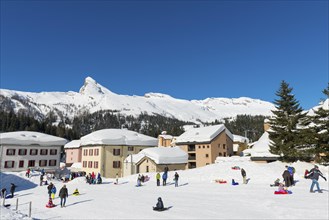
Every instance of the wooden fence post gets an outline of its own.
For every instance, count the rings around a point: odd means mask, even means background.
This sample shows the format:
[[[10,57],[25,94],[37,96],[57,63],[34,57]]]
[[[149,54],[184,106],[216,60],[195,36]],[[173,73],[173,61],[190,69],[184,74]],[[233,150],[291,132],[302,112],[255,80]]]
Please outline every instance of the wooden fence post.
[[[18,198],[16,198],[16,212],[18,209]]]
[[[29,205],[29,218],[31,218],[31,210],[32,202],[30,200]]]

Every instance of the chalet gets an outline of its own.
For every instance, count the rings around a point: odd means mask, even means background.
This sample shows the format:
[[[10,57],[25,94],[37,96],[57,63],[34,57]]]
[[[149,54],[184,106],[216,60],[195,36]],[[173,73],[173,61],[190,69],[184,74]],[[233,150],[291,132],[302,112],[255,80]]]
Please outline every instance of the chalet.
[[[201,167],[206,165],[213,164],[218,156],[221,157],[227,157],[233,155],[233,136],[231,132],[222,124],[218,125],[196,128],[191,128],[175,139],[175,144],[188,153],[188,162],[187,167],[188,169],[193,168]]]

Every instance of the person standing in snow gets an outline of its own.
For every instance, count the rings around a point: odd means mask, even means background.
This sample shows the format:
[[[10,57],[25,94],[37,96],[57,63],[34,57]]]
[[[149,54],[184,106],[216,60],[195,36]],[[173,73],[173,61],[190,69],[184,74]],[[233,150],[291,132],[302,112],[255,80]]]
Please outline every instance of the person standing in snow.
[[[53,186],[54,186],[52,182],[50,182],[50,183],[47,187],[49,198],[51,198],[51,195],[52,191],[51,193]]]
[[[288,169],[287,169],[283,172],[282,176],[284,180],[285,184],[286,187],[290,187],[291,185],[290,173],[289,173]],[[285,167],[287,168],[287,166]]]
[[[118,181],[119,177],[118,173],[116,173],[116,184],[118,184]]]
[[[56,189],[56,188],[54,184],[51,190],[51,197],[53,201],[55,199]]]
[[[64,184],[62,188],[60,189],[59,194],[61,207],[65,207],[66,199],[68,196],[68,191],[65,184]]]
[[[26,172],[26,177],[29,178],[30,176],[30,168],[28,168]]]
[[[290,181],[291,185],[295,185],[294,180],[294,178],[295,168],[291,166],[286,166],[287,170],[289,171],[290,177]]]
[[[17,186],[13,183],[11,183],[11,186],[10,190],[11,194],[11,198],[14,198],[14,193]]]
[[[161,176],[159,172],[156,174],[156,178],[157,186],[160,186],[160,180]]]
[[[7,197],[6,196],[7,191],[6,188],[2,188],[1,191],[0,197],[3,198]]]
[[[166,184],[167,176],[168,178],[167,172],[164,172],[162,176],[163,182],[163,186],[167,185]]]
[[[310,188],[310,192],[313,193],[315,192],[313,190],[315,184],[319,193],[322,193],[322,190],[320,189],[318,181],[320,175],[326,182],[327,180],[323,175],[321,171],[319,169],[317,165],[315,165],[314,168],[311,169],[307,177],[308,179],[309,177],[312,181],[312,183]]]
[[[246,172],[242,167],[241,172],[241,174],[243,178],[243,184],[247,184],[246,176]]]
[[[176,171],[175,173],[174,178],[175,183],[175,187],[178,187],[178,183],[179,175]]]

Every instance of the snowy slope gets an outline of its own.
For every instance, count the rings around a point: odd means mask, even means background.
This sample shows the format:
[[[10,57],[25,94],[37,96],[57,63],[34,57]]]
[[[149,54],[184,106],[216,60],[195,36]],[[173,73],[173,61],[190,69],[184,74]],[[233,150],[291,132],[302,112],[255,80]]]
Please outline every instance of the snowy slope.
[[[233,157],[229,158],[220,158],[217,163],[200,168],[178,172],[180,176],[179,187],[175,187],[172,183],[174,171],[169,171],[168,185],[156,187],[155,173],[147,173],[152,177],[149,182],[144,183],[142,187],[135,187],[137,175],[134,175],[119,179],[119,185],[114,185],[114,179],[104,179],[102,185],[87,185],[83,177],[78,178],[66,184],[69,192],[66,208],[59,208],[59,198],[55,198],[54,203],[58,206],[51,209],[44,207],[48,200],[46,186],[38,186],[39,177],[37,173],[30,180],[24,177],[24,173],[1,173],[1,187],[8,186],[12,181],[18,185],[16,196],[20,199],[18,211],[14,211],[16,199],[7,199],[7,204],[11,204],[9,210],[1,206],[1,219],[27,219],[28,209],[28,203],[32,200],[32,218],[37,219],[328,219],[329,215],[328,206],[329,206],[328,183],[320,178],[319,183],[324,193],[308,193],[311,181],[303,178],[305,169],[311,169],[313,164],[301,162],[291,164],[296,168],[295,178],[298,182],[295,186],[288,188],[294,193],[289,195],[274,195],[275,187],[270,187],[276,178],[280,178],[287,164],[279,162],[267,164],[261,164],[252,162],[245,157]],[[163,200],[165,206],[173,206],[170,210],[163,212],[154,212],[151,207],[155,205],[159,195]],[[246,169],[247,177],[251,179],[247,185],[243,185],[240,171],[231,169],[234,165]],[[215,183],[214,179],[226,179],[229,183],[233,177],[240,185],[236,186]],[[324,175],[328,178],[328,167],[319,166]],[[72,192],[78,187],[81,196],[72,196]],[[58,190],[64,185],[60,182],[53,181]]]
[[[225,117],[234,117],[239,114],[262,115],[272,115],[271,110],[275,109],[272,103],[255,99],[244,97],[232,99],[228,98],[208,98],[204,100],[191,100],[176,99],[168,95],[159,93],[148,93],[143,96],[132,96],[115,94],[108,89],[98,83],[90,77],[87,77],[83,85],[78,93],[73,91],[65,92],[45,92],[37,93],[0,89],[0,94],[4,97],[8,98],[12,101],[15,111],[26,108],[28,105],[40,114],[45,115],[51,111],[59,111],[70,118],[85,111],[92,113],[101,110],[117,110],[126,115],[138,115],[142,112],[146,112],[149,114],[159,114],[168,117],[176,118],[180,120],[196,122],[198,118],[203,121],[211,121],[218,120]]]

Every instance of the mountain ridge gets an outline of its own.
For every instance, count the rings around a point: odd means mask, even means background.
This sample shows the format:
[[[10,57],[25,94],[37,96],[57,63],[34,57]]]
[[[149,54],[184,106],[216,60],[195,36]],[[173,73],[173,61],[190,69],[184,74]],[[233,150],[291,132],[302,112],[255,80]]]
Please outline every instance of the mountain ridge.
[[[152,92],[146,93],[142,96],[133,95],[133,96],[117,94],[111,91],[97,82],[92,77],[86,77],[83,85],[78,92],[71,91],[65,92],[27,92],[4,89],[0,89],[0,102],[2,106],[6,103],[6,108],[10,108],[16,112],[21,111],[33,111],[41,117],[46,115],[51,112],[64,115],[70,119],[85,112],[93,113],[102,110],[112,110],[120,112],[120,114],[137,116],[142,113],[155,114],[159,114],[164,116],[178,119],[184,121],[196,122],[201,121],[206,122],[210,122],[230,117],[235,117],[240,114],[270,116],[275,107],[272,103],[258,99],[254,99],[246,97],[234,98],[219,98],[213,97],[202,100],[191,100],[177,99],[169,95],[160,93]]]

